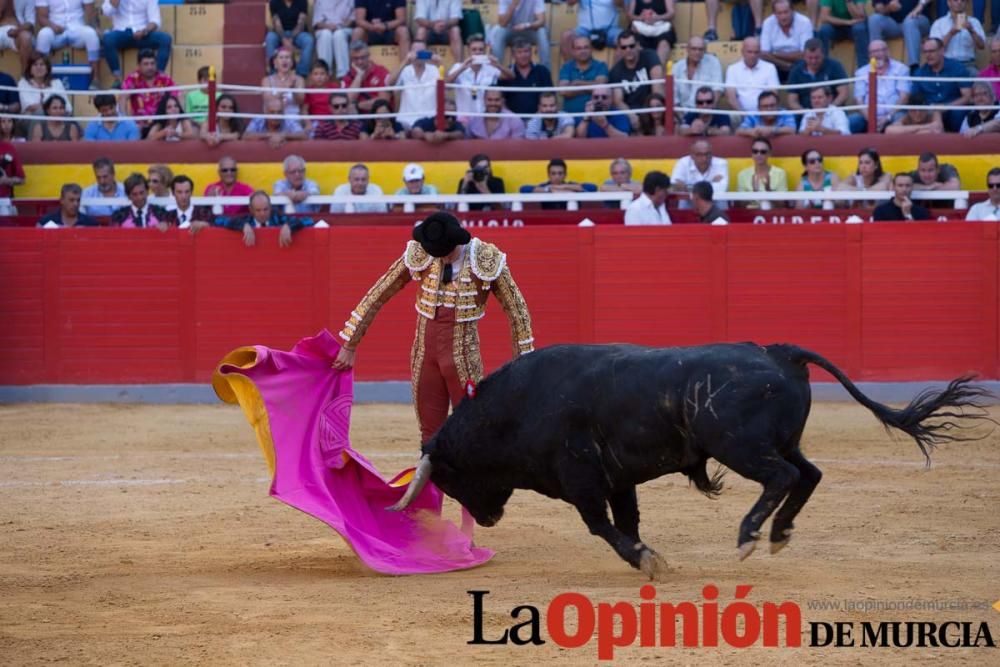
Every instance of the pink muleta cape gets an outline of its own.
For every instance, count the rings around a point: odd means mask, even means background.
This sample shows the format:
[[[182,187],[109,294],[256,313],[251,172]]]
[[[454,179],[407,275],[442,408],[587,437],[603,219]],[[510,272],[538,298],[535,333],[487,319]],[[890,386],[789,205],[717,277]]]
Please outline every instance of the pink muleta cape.
[[[490,560],[493,551],[476,547],[454,524],[441,518],[442,493],[429,483],[404,514],[384,509],[400,498],[413,473],[412,467],[387,482],[366,458],[351,448],[348,436],[353,393],[353,374],[330,368],[340,348],[331,332],[324,330],[314,337],[302,339],[288,352],[260,346],[240,347],[224,357],[213,375],[213,387],[222,401],[239,404],[253,429],[272,474],[270,495],[320,520],[337,532],[368,567],[381,573],[394,575],[442,572],[474,567]]]

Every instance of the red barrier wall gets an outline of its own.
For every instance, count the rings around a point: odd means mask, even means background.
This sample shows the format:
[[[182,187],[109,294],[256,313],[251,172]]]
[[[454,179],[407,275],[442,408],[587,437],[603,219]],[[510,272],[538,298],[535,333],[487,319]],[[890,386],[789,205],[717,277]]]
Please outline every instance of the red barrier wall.
[[[502,246],[531,309],[538,343],[627,341],[653,345],[682,345],[724,340],[789,341],[820,351],[858,380],[930,380],[974,371],[989,379],[1000,378],[998,320],[1000,273],[998,223],[950,223],[642,228],[605,227],[583,228],[548,227],[475,230],[477,235]],[[257,343],[285,347],[325,326],[335,330],[374,280],[402,251],[407,229],[345,227],[301,232],[290,249],[278,249],[276,233],[260,232],[256,248],[244,248],[239,234],[210,229],[194,237],[182,231],[0,229],[0,384],[205,382],[219,358],[235,346]],[[364,380],[406,379],[415,317],[411,287],[382,311],[358,352],[358,378]],[[510,343],[502,310],[492,303],[481,328],[487,367],[492,369],[510,357]]]

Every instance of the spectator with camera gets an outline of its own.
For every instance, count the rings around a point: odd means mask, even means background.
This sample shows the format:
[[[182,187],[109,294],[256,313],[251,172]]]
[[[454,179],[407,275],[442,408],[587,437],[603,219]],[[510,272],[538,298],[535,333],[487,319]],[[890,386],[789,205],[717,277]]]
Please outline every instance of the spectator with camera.
[[[80,212],[80,208],[82,189],[77,183],[67,183],[62,186],[60,194],[59,209],[42,217],[37,223],[36,227],[63,227],[67,228],[76,227],[95,227],[99,225],[97,220]]]
[[[439,77],[440,58],[429,50],[423,41],[414,41],[410,50],[400,65],[390,76],[387,82],[388,86],[399,86],[404,87],[399,96],[398,112],[396,120],[408,130],[416,120],[434,114],[436,110],[436,82]]]
[[[946,57],[957,62],[966,68],[974,78],[979,70],[976,65],[976,51],[986,49],[985,33],[981,23],[976,17],[966,15],[967,0],[947,0],[948,14],[940,17],[931,26],[929,35],[940,40],[944,44]]]
[[[577,124],[575,132],[577,138],[616,138],[627,137],[631,131],[631,126],[627,115],[623,113],[614,113],[604,116],[604,112],[610,111],[612,107],[611,89],[606,87],[598,87],[593,89],[590,100],[585,105],[585,117]]]
[[[558,110],[557,95],[553,92],[544,92],[539,97],[538,114],[546,114],[534,116],[528,121],[524,137],[531,140],[573,138],[575,134],[575,122],[572,116]],[[550,114],[557,114],[557,116],[550,116]]]
[[[460,24],[462,17],[462,0],[416,0],[414,15],[415,32],[414,39],[434,45],[449,45],[455,62],[462,62],[462,38]]]
[[[487,53],[487,45],[482,35],[476,34],[469,37],[467,44],[469,56],[465,60],[456,62],[446,76],[446,83],[461,86],[455,90],[455,103],[460,118],[463,122],[468,123],[468,113],[482,113],[485,107],[484,96],[484,88],[495,86],[499,79],[513,79],[513,74],[492,55]]]
[[[584,36],[577,36],[572,39],[573,59],[564,63],[560,70],[559,87],[574,87],[578,90],[568,90],[562,92],[564,100],[564,111],[577,116],[583,113],[591,94],[591,87],[595,84],[604,84],[608,83],[609,71],[607,65],[603,62],[593,59],[590,39]]]
[[[626,0],[565,0],[569,6],[580,5],[577,12],[578,22],[576,29],[565,31],[561,37],[561,48],[563,60],[567,61],[576,55],[575,38],[580,37],[586,38],[594,50],[603,50],[610,44],[614,44],[621,30],[619,26],[619,13],[626,8]]]
[[[502,194],[506,193],[504,180],[492,175],[491,162],[489,156],[481,153],[475,155],[469,159],[469,167],[459,184],[457,194]],[[491,210],[503,208],[500,204],[488,203],[469,203],[469,210]]]
[[[497,114],[490,117],[472,117],[465,128],[469,138],[498,140],[507,139],[519,139],[524,138],[525,130],[524,123],[521,118],[504,108],[502,92],[496,88],[485,92],[485,112],[489,114]]]

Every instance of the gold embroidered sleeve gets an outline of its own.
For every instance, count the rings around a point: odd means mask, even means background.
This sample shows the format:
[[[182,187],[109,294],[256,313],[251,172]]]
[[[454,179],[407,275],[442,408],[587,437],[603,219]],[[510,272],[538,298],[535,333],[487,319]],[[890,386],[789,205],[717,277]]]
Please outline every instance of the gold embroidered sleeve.
[[[343,346],[349,349],[355,349],[382,306],[405,286],[410,279],[409,271],[404,263],[404,259],[400,257],[375,284],[364,297],[351,314],[339,336],[344,341]]]
[[[525,301],[508,268],[504,267],[500,275],[492,284],[491,288],[506,314],[510,325],[515,359],[519,356],[534,351],[533,336],[530,316]]]

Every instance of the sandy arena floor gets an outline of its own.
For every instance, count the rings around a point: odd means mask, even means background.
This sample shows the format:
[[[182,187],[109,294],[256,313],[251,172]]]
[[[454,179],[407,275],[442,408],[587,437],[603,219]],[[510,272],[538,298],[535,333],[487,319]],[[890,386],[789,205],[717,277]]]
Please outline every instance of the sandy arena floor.
[[[477,570],[424,577],[386,577],[367,571],[325,525],[267,497],[266,466],[240,411],[234,407],[17,405],[0,407],[0,664],[209,664],[214,665],[411,664],[595,664],[596,641],[574,650],[554,646],[472,646],[472,601],[466,590],[486,590],[486,635],[494,638],[513,623],[508,612],[518,604],[534,604],[543,613],[556,594],[576,590],[596,602],[637,602],[643,579],[586,529],[569,505],[518,491],[497,528],[477,530],[477,543],[498,550],[494,560]],[[1000,595],[1000,436],[939,449],[929,472],[912,440],[888,437],[870,414],[854,404],[817,404],[806,432],[804,450],[825,472],[824,480],[799,519],[793,542],[776,557],[761,548],[743,564],[736,561],[736,527],[758,493],[757,486],[730,473],[721,500],[707,500],[676,475],[640,487],[643,538],[665,556],[674,571],[656,586],[660,602],[702,601],[702,586],[719,585],[721,607],[733,600],[736,584],[752,584],[751,603],[794,601],[801,604],[806,645],[809,621],[989,621],[994,639],[1000,642],[1000,613],[989,608],[942,611],[842,611],[809,608],[816,603],[958,600],[991,605]],[[997,664],[997,649],[785,648],[713,649],[638,648],[616,651],[615,664],[657,660],[667,663],[759,665],[763,663],[848,664],[878,660],[890,665],[941,658],[966,664]],[[390,475],[416,461],[416,424],[410,407],[361,405],[354,412],[353,444]]]

